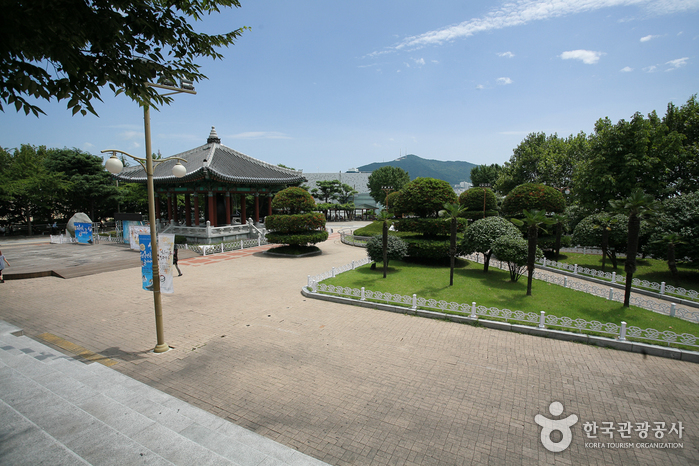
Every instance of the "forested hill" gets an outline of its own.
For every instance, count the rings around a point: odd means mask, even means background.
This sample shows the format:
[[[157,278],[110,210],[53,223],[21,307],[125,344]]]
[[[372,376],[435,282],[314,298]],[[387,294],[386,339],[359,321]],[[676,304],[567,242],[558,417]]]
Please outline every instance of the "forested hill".
[[[362,172],[371,172],[385,166],[392,166],[401,168],[409,173],[411,180],[420,177],[429,177],[443,180],[453,185],[463,181],[470,181],[470,170],[477,165],[468,162],[456,161],[441,161],[424,159],[415,155],[410,154],[389,162],[377,163],[373,163],[359,167],[358,170]]]

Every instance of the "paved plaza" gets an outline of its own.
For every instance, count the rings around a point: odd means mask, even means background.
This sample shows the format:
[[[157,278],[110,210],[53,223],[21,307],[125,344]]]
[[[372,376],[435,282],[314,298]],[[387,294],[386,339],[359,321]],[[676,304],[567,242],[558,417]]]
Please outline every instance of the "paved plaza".
[[[577,464],[699,464],[699,368],[697,364],[550,339],[313,300],[299,293],[308,277],[366,256],[364,250],[342,244],[336,232],[322,245],[322,256],[293,259],[265,256],[262,248],[179,260],[184,276],[175,278],[175,294],[163,296],[165,337],[172,350],[156,355],[152,294],[142,290],[138,266],[69,279],[49,277],[7,281],[0,286],[0,317],[36,340],[47,333],[116,362],[110,368],[263,436],[332,465]],[[542,444],[537,414],[556,421],[575,414],[571,445],[559,454],[548,451]],[[550,414],[548,407],[557,400],[565,408],[561,415]],[[1,249],[14,266],[13,246],[4,243]],[[647,438],[636,427],[648,422]],[[550,436],[553,443],[563,440],[559,431]],[[633,429],[627,434],[621,427],[629,421]],[[669,431],[681,423],[682,433]]]

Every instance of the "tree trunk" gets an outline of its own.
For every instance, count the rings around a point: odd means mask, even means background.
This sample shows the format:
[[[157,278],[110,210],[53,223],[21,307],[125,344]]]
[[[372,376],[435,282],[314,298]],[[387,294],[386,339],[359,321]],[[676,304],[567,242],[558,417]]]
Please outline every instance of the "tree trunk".
[[[491,249],[488,253],[484,253],[484,273],[486,273],[488,272],[489,262],[492,254],[492,250]]]
[[[561,241],[563,225],[561,222],[558,222],[556,226],[556,232],[555,253],[555,259],[558,263],[559,260],[559,256],[561,247]]]
[[[678,271],[676,266],[675,251],[675,243],[668,243],[668,258],[667,262],[676,286],[680,285],[679,284],[678,275]]]
[[[450,256],[450,286],[453,286],[453,281],[455,262],[456,248],[457,226],[457,219],[452,217],[451,223],[451,227],[450,248],[449,252]]]
[[[533,275],[535,263],[537,242],[538,230],[538,225],[530,225],[528,231],[528,256],[527,263],[528,273],[527,296],[532,296],[532,287]]]
[[[605,227],[603,227],[602,236],[602,243],[601,245],[603,254],[602,263],[602,270],[604,271],[605,268],[606,258],[608,246],[609,230]]]
[[[384,221],[383,223],[382,236],[383,258],[383,278],[386,278],[387,274],[388,259],[387,254],[388,222]]]
[[[638,238],[640,230],[640,218],[636,214],[632,214],[629,216],[628,227],[628,244],[627,255],[625,263],[626,281],[624,303],[624,307],[630,307],[630,296],[631,292],[633,275],[636,269],[636,260],[635,262],[638,246]]]

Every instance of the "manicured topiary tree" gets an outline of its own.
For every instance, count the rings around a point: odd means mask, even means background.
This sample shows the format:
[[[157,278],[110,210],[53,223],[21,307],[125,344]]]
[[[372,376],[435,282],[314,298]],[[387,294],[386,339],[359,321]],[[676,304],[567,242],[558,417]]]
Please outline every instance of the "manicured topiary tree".
[[[492,190],[482,187],[472,187],[459,195],[459,202],[463,209],[462,216],[473,220],[490,216],[497,216],[497,200],[495,195]]]
[[[432,178],[416,178],[403,187],[397,200],[396,205],[402,213],[410,214],[411,213],[419,217],[428,217],[433,218],[438,216],[439,211],[443,209],[444,204],[448,203],[451,204],[456,203],[458,199],[453,189],[449,183],[445,181]]]
[[[542,211],[548,213],[563,213],[566,205],[563,194],[557,189],[542,184],[532,183],[526,183],[516,187],[508,194],[503,203],[502,208],[503,214],[507,216],[517,215],[521,215],[524,210],[532,211],[533,210]]]
[[[402,260],[407,254],[407,245],[401,238],[391,235],[387,235],[386,254],[386,261],[383,267],[387,267],[390,260]],[[367,252],[370,259],[376,263],[383,263],[384,259],[384,249],[382,236],[376,235],[371,238],[367,243]]]
[[[516,283],[526,268],[528,257],[528,241],[520,236],[509,236],[505,235],[497,239],[493,244],[492,249],[494,254],[499,260],[507,262],[511,281]],[[536,256],[539,258],[543,257],[542,249],[536,248]]]
[[[265,225],[269,231],[266,236],[268,242],[278,244],[287,244],[291,246],[306,246],[324,241],[329,237],[325,228],[326,218],[321,212],[314,212],[315,202],[312,196],[304,189],[297,187],[290,187],[277,193],[272,202],[272,208],[280,214],[266,216]]]
[[[617,269],[617,253],[625,253],[628,240],[628,221],[626,216],[622,214],[612,214],[605,212],[601,212],[586,217],[578,223],[573,232],[572,238],[573,244],[588,247],[598,247],[602,249],[603,253],[603,270],[605,263],[605,256],[611,260],[614,269]]]
[[[478,252],[484,254],[484,272],[487,272],[494,242],[499,238],[503,236],[512,236],[521,238],[522,235],[519,229],[509,221],[501,217],[488,217],[476,221],[467,228],[459,248],[460,252],[467,254]]]

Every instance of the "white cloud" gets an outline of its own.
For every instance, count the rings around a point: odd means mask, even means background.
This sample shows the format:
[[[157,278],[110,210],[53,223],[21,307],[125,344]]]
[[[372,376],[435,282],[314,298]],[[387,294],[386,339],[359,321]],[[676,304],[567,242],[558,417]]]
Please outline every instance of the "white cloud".
[[[413,61],[417,64],[421,66],[426,64],[424,58],[420,58],[418,59],[413,59]]]
[[[93,148],[95,147],[95,145],[89,142],[85,142],[84,144],[83,142],[82,148],[83,150],[88,151]]]
[[[129,140],[137,138],[143,138],[145,137],[143,131],[125,131],[119,134],[122,140]]]
[[[604,53],[602,52],[583,50],[564,51],[560,56],[560,58],[565,60],[568,59],[577,59],[581,61],[586,64],[596,64]]]
[[[508,77],[501,77],[496,80],[497,84],[502,85],[506,85],[511,84],[514,82]]]
[[[677,69],[686,65],[689,58],[690,57],[685,57],[677,59],[666,62],[666,65],[670,65],[670,67],[667,71],[671,71],[675,69]]]
[[[477,90],[481,90],[485,89],[485,86],[481,84],[477,85],[476,88]]]
[[[646,42],[661,36],[655,35],[649,35],[642,37],[640,40],[640,42]]]
[[[513,58],[515,56],[512,52],[508,51],[506,52],[496,54],[501,57],[509,58]]]
[[[632,72],[633,70],[633,68],[627,66],[623,68],[619,71],[622,72]]]
[[[540,20],[544,20],[613,7],[635,6],[643,9],[652,14],[668,14],[683,11],[699,9],[699,2],[695,0],[665,0],[661,1],[653,0],[516,0],[510,1],[480,17],[406,38],[386,50],[373,52],[368,56],[375,56],[403,49],[415,49],[430,45],[436,45],[462,38],[470,37],[476,33],[517,26]]]
[[[643,68],[643,71],[650,73],[657,71],[657,68],[659,68],[655,65],[651,65],[653,66],[650,66]]]
[[[246,132],[240,133],[233,135],[224,136],[225,138],[238,139],[290,139],[292,138],[280,132],[269,132],[259,131],[257,132]]]

